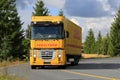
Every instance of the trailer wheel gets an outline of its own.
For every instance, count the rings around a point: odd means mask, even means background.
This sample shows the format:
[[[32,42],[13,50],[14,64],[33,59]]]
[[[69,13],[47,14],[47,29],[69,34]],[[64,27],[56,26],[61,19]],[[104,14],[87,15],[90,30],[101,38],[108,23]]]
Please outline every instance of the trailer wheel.
[[[72,63],[71,61],[71,66],[74,66],[75,65],[75,61],[73,61]]]
[[[75,65],[78,65],[79,64],[80,56],[76,56],[75,63]]]
[[[74,61],[71,62],[72,67],[74,65],[78,65],[80,58],[80,56],[74,56]]]

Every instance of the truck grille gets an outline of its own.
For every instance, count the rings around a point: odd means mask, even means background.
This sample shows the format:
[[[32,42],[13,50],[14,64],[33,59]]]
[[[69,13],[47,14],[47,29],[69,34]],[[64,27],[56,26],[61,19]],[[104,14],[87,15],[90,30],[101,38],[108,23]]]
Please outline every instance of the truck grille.
[[[54,59],[55,55],[55,50],[39,50],[40,58],[42,59],[46,59],[44,60],[48,59],[46,60]]]

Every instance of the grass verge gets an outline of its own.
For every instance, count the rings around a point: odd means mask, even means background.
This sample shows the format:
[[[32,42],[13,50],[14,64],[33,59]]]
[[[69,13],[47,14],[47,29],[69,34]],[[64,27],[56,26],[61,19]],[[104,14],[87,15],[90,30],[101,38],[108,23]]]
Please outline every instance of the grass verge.
[[[82,53],[82,57],[86,59],[87,58],[106,58],[111,57],[109,55],[105,55],[97,54],[90,54]]]
[[[7,61],[2,61],[4,62],[0,62],[0,67],[2,67],[14,65],[18,65],[26,62],[24,61],[11,61],[13,62]]]
[[[0,80],[24,80],[26,79],[16,77],[15,75],[0,75]]]
[[[20,80],[22,79],[18,79],[17,77],[10,75],[12,76],[8,75],[0,75],[0,80]]]
[[[3,67],[2,73],[0,73],[0,80],[24,80],[26,79],[22,79],[14,75],[9,75],[7,69],[8,69],[7,66],[18,65],[26,62],[24,61],[16,61],[12,62],[6,61],[2,61],[4,62],[0,62],[0,67]]]

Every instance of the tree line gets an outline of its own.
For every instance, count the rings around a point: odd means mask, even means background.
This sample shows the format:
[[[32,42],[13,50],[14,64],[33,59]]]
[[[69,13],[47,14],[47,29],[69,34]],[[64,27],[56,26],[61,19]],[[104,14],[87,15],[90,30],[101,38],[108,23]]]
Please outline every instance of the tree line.
[[[0,61],[9,60],[9,61],[19,59],[19,60],[28,59],[29,55],[30,45],[30,33],[31,35],[30,31],[31,27],[29,24],[26,30],[23,29],[22,26],[24,22],[21,21],[19,16],[18,15],[17,9],[16,6],[16,0],[1,0],[0,3]],[[41,0],[37,0],[36,5],[35,3],[35,7],[33,7],[34,11],[33,10],[32,15],[37,16],[48,16],[50,12],[46,6],[45,8],[45,5],[43,1]],[[63,16],[63,11],[61,10],[60,9],[59,15]]]
[[[101,54],[113,56],[120,56],[120,8],[119,8],[115,17],[114,16],[114,21],[111,25],[110,32],[105,35],[107,36],[103,37],[102,38],[101,32],[100,30],[97,36],[97,40],[94,36],[94,33],[92,29],[89,29],[88,34],[86,37],[84,44],[84,53],[88,53],[93,54],[91,53]]]

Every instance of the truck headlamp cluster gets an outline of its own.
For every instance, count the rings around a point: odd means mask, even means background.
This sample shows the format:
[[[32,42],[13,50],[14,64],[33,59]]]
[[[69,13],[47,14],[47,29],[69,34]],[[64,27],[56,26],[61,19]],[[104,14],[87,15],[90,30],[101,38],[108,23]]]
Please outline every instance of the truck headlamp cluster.
[[[60,24],[60,21],[58,21],[57,24]]]
[[[33,22],[33,24],[36,24],[38,22]]]
[[[36,50],[33,50],[33,57],[36,58]]]
[[[62,50],[58,50],[58,57],[60,58],[62,55]]]

